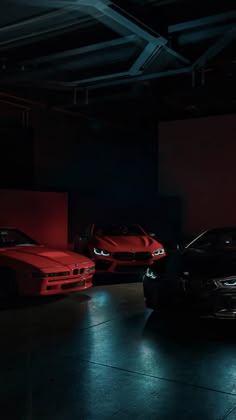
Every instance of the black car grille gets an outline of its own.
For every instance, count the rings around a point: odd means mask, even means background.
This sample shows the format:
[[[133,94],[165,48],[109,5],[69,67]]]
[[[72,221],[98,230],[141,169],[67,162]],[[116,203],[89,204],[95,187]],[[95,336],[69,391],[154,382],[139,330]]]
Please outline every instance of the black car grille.
[[[149,252],[139,252],[135,254],[135,258],[137,261],[141,261],[148,260],[152,258],[152,254]]]
[[[74,269],[73,271],[73,275],[83,274],[85,270],[86,269],[82,268],[80,269]]]
[[[152,254],[149,252],[138,252],[134,253],[130,252],[117,252],[113,254],[113,256],[116,260],[125,261],[144,261],[148,260],[152,258]]]
[[[85,281],[83,280],[81,280],[81,281],[73,283],[70,283],[64,284],[60,287],[64,290],[71,289],[78,287],[81,287],[85,285]]]
[[[134,265],[128,266],[122,265],[120,266],[116,266],[115,271],[118,273],[143,273],[147,270],[147,266],[138,266]]]

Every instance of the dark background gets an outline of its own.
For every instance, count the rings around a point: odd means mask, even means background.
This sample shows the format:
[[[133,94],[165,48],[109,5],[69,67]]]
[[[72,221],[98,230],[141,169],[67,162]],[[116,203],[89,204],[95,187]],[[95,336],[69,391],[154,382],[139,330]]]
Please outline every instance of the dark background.
[[[47,1],[29,0],[2,0],[0,7],[0,157],[0,189],[68,192],[68,242],[72,241],[74,233],[83,229],[86,224],[96,221],[126,220],[142,224],[147,230],[156,232],[160,239],[174,239],[195,234],[211,225],[236,224],[234,216],[235,198],[235,156],[236,68],[235,41],[236,13],[234,1],[218,3],[207,1],[168,0],[127,1],[115,0],[102,11],[79,4],[72,10],[55,3],[55,10]]]
[[[30,128],[23,128],[19,125],[11,128],[1,127],[1,134],[1,188],[7,188],[21,190],[56,191],[67,191],[69,195],[68,209],[69,219],[69,243],[72,239],[75,232],[82,231],[86,224],[96,221],[122,221],[141,223],[146,229],[168,237],[172,234],[179,234],[181,229],[180,202],[176,197],[164,197],[159,195],[158,188],[158,125],[156,121],[137,121],[136,126],[120,127],[118,123],[114,125],[103,120],[74,117],[48,111],[44,111],[40,113],[36,111]]]

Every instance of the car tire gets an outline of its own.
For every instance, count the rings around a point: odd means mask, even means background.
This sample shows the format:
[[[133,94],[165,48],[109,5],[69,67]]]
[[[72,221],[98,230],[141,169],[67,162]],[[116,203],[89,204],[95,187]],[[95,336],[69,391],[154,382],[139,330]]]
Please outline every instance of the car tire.
[[[0,268],[0,299],[16,298],[18,295],[18,291],[15,273],[11,270],[7,268]]]

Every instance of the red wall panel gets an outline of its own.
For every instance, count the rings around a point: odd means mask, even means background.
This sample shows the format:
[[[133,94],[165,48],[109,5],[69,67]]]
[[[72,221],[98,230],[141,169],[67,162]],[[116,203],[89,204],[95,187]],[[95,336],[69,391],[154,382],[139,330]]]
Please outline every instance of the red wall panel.
[[[36,240],[43,244],[62,248],[67,248],[68,222],[68,198],[67,193],[27,191],[5,190],[0,190],[0,226],[15,227],[23,231]]]
[[[184,230],[186,234],[194,234],[211,226],[236,225],[236,115],[213,117],[182,121],[176,121],[160,124],[159,139],[159,186],[161,194],[178,195],[183,199],[183,214]]]

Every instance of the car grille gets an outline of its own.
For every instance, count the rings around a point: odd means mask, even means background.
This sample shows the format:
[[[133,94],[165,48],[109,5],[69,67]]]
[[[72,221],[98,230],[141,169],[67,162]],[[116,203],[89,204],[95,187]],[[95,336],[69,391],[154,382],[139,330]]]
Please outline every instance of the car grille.
[[[86,269],[82,268],[80,269],[74,269],[73,271],[73,275],[83,274],[85,270]]]
[[[116,260],[125,261],[144,261],[148,260],[152,258],[152,254],[149,252],[138,252],[134,253],[130,252],[117,252],[113,254],[113,256]]]
[[[142,259],[142,261],[151,259],[152,258],[152,254],[149,252],[139,252],[135,254],[135,257],[136,261],[141,261]]]
[[[67,272],[51,273],[48,275],[49,279],[48,280],[49,282],[58,281],[57,277],[66,276],[70,276],[70,272],[69,271]],[[85,271],[85,269],[83,268],[79,269],[75,269],[72,271],[72,275],[77,276],[75,275],[83,274]],[[69,279],[65,278],[64,279],[60,279],[60,281],[66,281]],[[54,278],[55,277],[57,278]]]
[[[121,265],[123,266],[116,266],[115,271],[119,273],[143,273],[147,270],[147,266],[134,266],[136,265],[127,266]]]
[[[81,281],[74,283],[70,283],[64,284],[60,287],[64,290],[70,289],[78,287],[81,287],[85,285],[85,281],[83,281],[85,280]]]

